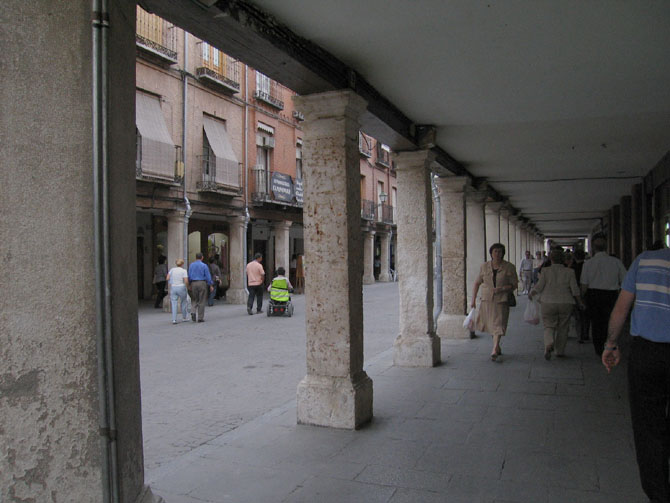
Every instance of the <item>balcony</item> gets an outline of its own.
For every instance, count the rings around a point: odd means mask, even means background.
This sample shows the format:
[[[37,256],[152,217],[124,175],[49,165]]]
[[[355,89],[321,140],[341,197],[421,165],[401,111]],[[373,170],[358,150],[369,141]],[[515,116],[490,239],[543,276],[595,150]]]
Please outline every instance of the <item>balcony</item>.
[[[382,143],[378,142],[377,144],[376,153],[377,154],[376,159],[376,163],[384,167],[391,167],[390,152]]]
[[[268,182],[268,173],[264,165],[255,165],[251,170],[250,177],[253,182],[253,190],[251,193],[251,202],[256,206],[261,206],[265,203],[269,203],[302,208],[303,204],[303,187],[302,180],[293,180],[291,176],[283,173],[273,171],[269,173],[270,177]]]
[[[381,204],[380,206],[381,210],[380,221],[386,224],[395,224],[395,215],[394,207],[386,204]]]
[[[199,192],[206,192],[229,196],[239,196],[242,192],[242,169],[241,164],[230,161],[229,160],[212,156],[199,156],[202,168],[202,176],[201,180],[196,182],[196,187]]]
[[[366,200],[361,200],[361,219],[369,221],[374,221],[376,216],[376,206],[374,201]]]
[[[372,144],[370,139],[363,133],[359,132],[359,152],[363,155],[369,158],[372,157]]]
[[[163,63],[173,64],[177,64],[177,31],[174,25],[159,17],[145,11],[138,6],[137,9],[136,32],[136,43],[142,54]]]
[[[211,84],[219,89],[231,94],[238,93],[240,89],[239,65],[238,61],[216,49],[207,45],[203,41],[203,47],[198,65],[195,71],[197,77],[204,83]]]
[[[144,138],[138,133],[136,133],[136,180],[140,181],[175,186],[182,184],[184,172],[183,163],[181,160],[181,146],[176,146],[164,144],[160,144],[150,139]],[[170,152],[174,148],[174,155]]]
[[[253,95],[256,100],[266,103],[277,109],[282,110],[284,107],[283,97],[281,89],[277,82],[262,74],[257,73],[257,89],[255,90]]]

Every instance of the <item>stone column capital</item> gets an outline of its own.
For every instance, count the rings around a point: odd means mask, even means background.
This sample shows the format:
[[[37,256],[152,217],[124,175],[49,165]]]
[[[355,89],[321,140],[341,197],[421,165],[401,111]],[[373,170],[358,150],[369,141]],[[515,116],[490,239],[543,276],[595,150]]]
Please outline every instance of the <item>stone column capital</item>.
[[[288,231],[292,225],[292,221],[284,220],[280,221],[277,221],[273,222],[274,229],[277,231]]]
[[[377,232],[375,228],[369,225],[365,225],[361,227],[361,232],[367,235],[368,236],[372,236],[374,237],[376,233]]]
[[[367,102],[352,90],[347,89],[292,97],[295,107],[304,114],[306,121],[312,121],[345,116],[351,118],[357,119],[367,108]]]
[[[177,210],[171,210],[173,211],[168,211],[166,214],[166,218],[170,221],[177,223],[182,223],[186,221],[187,219],[185,211]]]
[[[396,170],[403,170],[421,168],[430,169],[430,166],[437,156],[430,150],[425,149],[421,150],[411,151],[393,152],[392,157],[396,162]]]
[[[503,203],[501,202],[495,201],[485,202],[485,212],[488,214],[494,214],[498,215],[500,212],[503,205]]]
[[[469,180],[467,177],[461,176],[453,176],[449,177],[435,177],[434,179],[440,193],[444,193],[448,192],[455,193],[461,193],[465,191]]]
[[[485,201],[487,196],[486,192],[481,190],[476,189],[471,185],[469,183],[466,187],[466,204],[481,204],[483,205]]]

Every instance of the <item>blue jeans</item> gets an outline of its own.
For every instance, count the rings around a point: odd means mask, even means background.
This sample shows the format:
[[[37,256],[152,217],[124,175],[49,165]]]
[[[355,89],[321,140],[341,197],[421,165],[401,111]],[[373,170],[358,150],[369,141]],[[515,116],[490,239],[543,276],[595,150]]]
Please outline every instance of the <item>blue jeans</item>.
[[[210,291],[208,295],[208,306],[213,306],[214,304],[214,299],[216,295],[217,291],[217,283],[215,282],[213,286],[214,286],[213,290]]]
[[[172,318],[173,322],[176,321],[176,318],[178,310],[178,302],[181,301],[181,308],[183,319],[186,320],[188,319],[187,303],[187,290],[185,285],[171,287],[171,291],[170,295],[172,311]]]

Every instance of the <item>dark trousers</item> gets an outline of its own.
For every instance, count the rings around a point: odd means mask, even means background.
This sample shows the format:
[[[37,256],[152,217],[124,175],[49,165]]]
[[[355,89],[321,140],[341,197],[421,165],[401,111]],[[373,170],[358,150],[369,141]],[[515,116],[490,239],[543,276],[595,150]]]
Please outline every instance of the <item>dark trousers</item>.
[[[586,293],[585,299],[587,307],[587,314],[591,322],[593,343],[595,351],[598,356],[602,356],[607,335],[607,331],[610,314],[616,302],[618,295],[618,291],[612,290],[588,289]]]
[[[204,320],[205,306],[207,301],[208,291],[208,285],[206,281],[202,280],[191,281],[192,291],[191,314],[197,314],[197,320]]]
[[[633,337],[628,368],[629,394],[631,414],[637,460],[642,487],[651,502],[670,502],[669,462],[670,456],[670,419],[668,413],[670,402],[670,343],[654,343],[640,337]]]
[[[165,288],[166,284],[166,281],[162,281],[155,283],[157,291],[157,295],[154,307],[157,308],[162,307],[162,301],[166,294]]]
[[[262,310],[263,297],[264,285],[260,284],[262,285],[248,286],[249,294],[247,305],[248,310],[253,310],[254,298],[258,299],[257,300],[257,312],[261,312]]]

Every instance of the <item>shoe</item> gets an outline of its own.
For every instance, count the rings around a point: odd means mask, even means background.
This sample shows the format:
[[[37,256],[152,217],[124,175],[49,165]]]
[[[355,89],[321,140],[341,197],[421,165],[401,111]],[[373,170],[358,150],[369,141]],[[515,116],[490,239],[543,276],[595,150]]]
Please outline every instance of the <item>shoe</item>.
[[[551,358],[551,352],[553,351],[553,347],[551,346],[546,348],[545,349],[544,356],[545,360],[549,361]]]
[[[177,325],[175,324],[179,323],[175,320],[173,320],[172,323],[173,325]]]
[[[251,309],[247,309],[248,316],[249,315],[253,315],[253,311]]]
[[[500,349],[499,347],[496,351],[496,354],[499,355],[497,356],[502,355],[501,347]]]
[[[194,322],[196,322],[196,315],[195,313],[191,313],[191,320]]]
[[[497,353],[493,353],[490,355],[491,361],[495,362],[497,359],[498,354]]]
[[[262,313],[262,311],[263,310],[259,309],[256,311],[258,314]]]
[[[199,323],[201,323],[205,321],[204,319],[200,319],[196,321]]]
[[[182,321],[185,322],[189,321],[188,318],[183,318]]]

